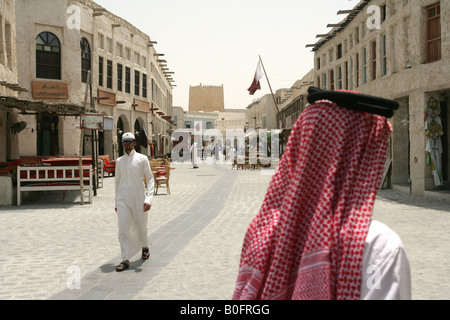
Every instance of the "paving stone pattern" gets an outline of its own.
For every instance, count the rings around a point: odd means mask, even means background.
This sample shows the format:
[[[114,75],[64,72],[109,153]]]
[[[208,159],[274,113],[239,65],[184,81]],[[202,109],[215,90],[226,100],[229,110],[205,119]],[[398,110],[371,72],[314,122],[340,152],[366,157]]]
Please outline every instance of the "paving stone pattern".
[[[132,300],[226,300],[231,298],[234,289],[243,237],[251,220],[259,210],[271,178],[270,173],[253,170],[232,170],[230,165],[203,165],[194,170],[190,164],[174,164],[171,176],[171,194],[167,195],[165,186],[154,197],[149,220],[150,260],[143,262],[138,255],[132,259],[130,269],[120,273],[115,272],[115,267],[121,260],[117,232],[117,218],[114,209],[114,177],[106,177],[92,204],[81,205],[79,192],[68,192],[64,201],[61,192],[41,192],[38,200],[35,194],[25,197],[22,207],[0,207],[0,299],[5,300]],[[384,222],[400,235],[406,247],[411,262],[413,299],[450,299],[450,266],[448,262],[450,222],[450,202],[412,196],[393,190],[380,190],[373,217]]]

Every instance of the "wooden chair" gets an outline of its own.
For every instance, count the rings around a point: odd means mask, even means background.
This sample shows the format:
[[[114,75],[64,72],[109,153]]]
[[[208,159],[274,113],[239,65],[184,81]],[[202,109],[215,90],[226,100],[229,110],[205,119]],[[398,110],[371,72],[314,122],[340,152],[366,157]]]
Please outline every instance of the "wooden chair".
[[[153,177],[154,178],[156,178],[157,168],[160,164],[160,162],[158,160],[154,159],[150,160],[149,161],[149,162],[151,170]]]
[[[155,184],[155,193],[156,195],[161,185],[166,185],[167,189],[167,194],[170,194],[170,172],[171,170],[169,161],[165,159],[161,160],[163,161],[159,161],[159,163],[155,163],[155,172],[154,176]],[[153,168],[152,171],[153,173]]]

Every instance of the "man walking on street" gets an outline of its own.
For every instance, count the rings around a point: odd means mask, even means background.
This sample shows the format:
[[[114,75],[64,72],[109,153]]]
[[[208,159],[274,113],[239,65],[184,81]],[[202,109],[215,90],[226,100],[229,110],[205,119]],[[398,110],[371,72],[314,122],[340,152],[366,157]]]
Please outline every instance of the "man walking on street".
[[[198,160],[199,162],[198,155],[198,146],[197,142],[194,142],[191,147],[190,149],[192,160],[194,170],[195,169],[199,168],[198,165]]]
[[[115,190],[116,194],[115,207],[118,219],[119,239],[123,261],[116,267],[116,271],[120,272],[129,268],[130,264],[130,260],[142,247],[142,259],[149,259],[148,236],[148,211],[150,210],[154,191],[154,180],[151,171],[148,159],[146,156],[135,151],[136,141],[134,134],[130,133],[125,133],[122,137],[122,141],[125,154],[116,161],[115,182]]]

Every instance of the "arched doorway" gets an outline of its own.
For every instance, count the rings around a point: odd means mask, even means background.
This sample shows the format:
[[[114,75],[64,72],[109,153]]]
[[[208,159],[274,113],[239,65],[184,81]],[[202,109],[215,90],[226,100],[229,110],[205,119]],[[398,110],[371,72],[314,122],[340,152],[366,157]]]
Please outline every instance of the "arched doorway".
[[[135,150],[140,153],[141,153],[141,147],[142,147],[139,142],[140,140],[141,129],[142,129],[139,119],[136,119],[135,123],[134,124],[134,132],[137,143],[136,142]]]
[[[149,148],[148,147],[148,137],[147,130],[145,127],[145,122],[143,118],[142,117],[138,117],[135,122],[134,127],[134,131],[137,143],[135,150],[145,155],[148,155]]]
[[[123,117],[119,117],[117,123],[117,135],[118,153],[119,153],[118,155],[119,157],[123,155],[124,154],[123,147],[121,142],[122,138],[122,136],[124,133],[125,132],[124,125],[122,118]]]
[[[116,131],[117,129],[117,150],[118,154],[117,157],[123,156],[124,152],[122,144],[122,135],[127,132],[132,131],[131,127],[127,118],[125,115],[120,115],[117,120]]]

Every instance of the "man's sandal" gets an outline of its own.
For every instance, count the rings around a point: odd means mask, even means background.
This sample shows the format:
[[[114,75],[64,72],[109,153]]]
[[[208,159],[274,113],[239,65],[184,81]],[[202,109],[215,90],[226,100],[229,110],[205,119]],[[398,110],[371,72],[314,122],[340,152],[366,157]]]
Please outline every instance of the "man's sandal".
[[[123,261],[116,267],[116,271],[119,272],[121,272],[129,268],[129,264]]]
[[[150,254],[149,252],[149,248],[145,248],[147,249],[142,249],[142,259],[145,260],[149,259]]]

